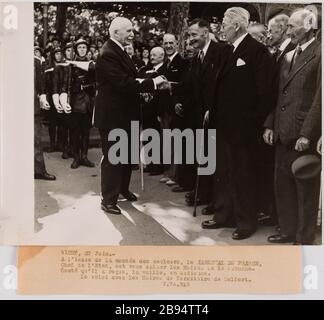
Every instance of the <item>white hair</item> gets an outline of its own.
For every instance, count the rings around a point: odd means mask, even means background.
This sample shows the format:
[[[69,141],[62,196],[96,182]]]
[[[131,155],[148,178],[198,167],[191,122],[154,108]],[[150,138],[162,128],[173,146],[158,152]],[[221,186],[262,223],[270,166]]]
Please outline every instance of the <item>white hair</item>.
[[[161,47],[154,47],[151,49],[151,53],[154,52],[156,52],[164,55],[164,53],[165,53],[163,48]]]
[[[289,16],[285,14],[279,14],[273,17],[273,18],[269,20],[268,25],[268,26],[273,25],[275,25],[279,27],[283,30],[285,31],[287,29],[288,19],[289,21]]]
[[[224,15],[224,17],[227,16],[232,23],[237,23],[240,25],[241,29],[246,30],[249,24],[250,15],[248,11],[245,9],[241,7],[234,7],[227,9]]]
[[[315,13],[309,10],[304,8],[301,8],[296,10],[292,13],[291,18],[294,14],[295,17],[296,15],[299,21],[300,18],[300,21],[304,26],[305,29],[316,29],[317,27],[317,18]]]
[[[117,18],[113,19],[110,25],[109,30],[109,34],[112,38],[116,31],[117,31],[123,26],[126,24],[128,24],[132,22],[128,19],[124,17],[115,17]]]

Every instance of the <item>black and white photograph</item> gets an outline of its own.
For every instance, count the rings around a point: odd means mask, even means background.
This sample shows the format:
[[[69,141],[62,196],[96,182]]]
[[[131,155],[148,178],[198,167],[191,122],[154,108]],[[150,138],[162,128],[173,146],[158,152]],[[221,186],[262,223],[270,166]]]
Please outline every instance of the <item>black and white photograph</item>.
[[[221,245],[322,245],[321,190],[321,134],[322,72],[321,17],[322,7],[320,3],[267,2],[34,2],[34,206],[33,231],[28,237],[28,243],[47,245],[174,245],[178,246]]]

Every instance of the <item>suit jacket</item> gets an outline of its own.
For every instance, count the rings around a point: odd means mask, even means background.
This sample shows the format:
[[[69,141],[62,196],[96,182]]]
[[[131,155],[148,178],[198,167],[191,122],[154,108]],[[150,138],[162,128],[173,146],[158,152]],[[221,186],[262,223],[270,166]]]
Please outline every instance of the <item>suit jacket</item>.
[[[170,81],[179,83],[185,70],[185,60],[181,57],[179,53],[177,53],[168,67],[166,62],[162,65],[159,71],[159,73],[163,75]],[[166,113],[167,113],[176,117],[174,106],[180,98],[175,94],[170,95],[170,91],[159,91],[154,97],[159,100],[158,103],[158,114],[161,116]]]
[[[276,64],[279,68],[280,70],[281,65],[284,60],[285,55],[289,52],[295,49],[296,45],[295,45],[291,42],[289,42],[289,44],[287,46],[280,55],[278,59],[276,60]]]
[[[274,129],[274,138],[277,142],[279,138],[284,145],[294,145],[299,136],[303,136],[311,140],[315,143],[319,137],[321,132],[321,46],[319,42],[315,40],[300,54],[290,71],[294,51],[289,52],[285,57],[282,65],[280,75],[278,99],[273,117],[267,118],[266,127]]]
[[[215,103],[215,92],[221,71],[226,60],[230,49],[229,45],[221,43],[215,43],[211,41],[207,51],[202,66],[197,56],[193,58],[192,63],[186,68],[190,70],[184,75],[182,85],[174,88],[174,92],[179,92],[179,95],[186,96],[191,100],[183,102],[185,106],[192,108],[189,112],[195,120],[196,124],[200,127],[202,125],[205,112],[213,108]],[[188,109],[184,111],[188,114]]]
[[[261,138],[262,126],[266,116],[269,112],[273,99],[272,93],[273,83],[272,85],[274,68],[273,61],[266,47],[247,34],[246,36],[233,53],[229,57],[223,69],[221,78],[217,89],[216,102],[216,108],[214,109],[213,116],[217,128],[226,138],[230,143],[246,143],[257,142]]]
[[[145,122],[145,126],[147,127],[151,127],[151,125],[157,121],[157,116],[160,115],[160,107],[161,109],[160,102],[161,102],[159,98],[161,93],[161,91],[157,91],[152,94],[152,99],[148,102],[145,101],[144,98],[141,98],[141,102],[143,114],[143,121]],[[162,66],[158,69],[154,70],[151,64],[150,64],[146,66],[142,66],[138,71],[140,79],[141,78],[154,78],[158,76],[163,75],[162,72],[163,71]]]
[[[273,62],[275,67],[273,83],[273,89],[272,87],[273,94],[271,110],[265,121],[265,126],[268,125],[273,122],[274,112],[278,98],[279,87],[280,73],[281,67],[284,60],[285,55],[289,52],[295,49],[296,46],[290,42],[277,59],[276,55],[273,55]]]
[[[109,39],[103,46],[99,55],[96,65],[97,94],[95,99],[94,122],[94,126],[100,129],[105,129],[109,130],[117,128],[130,129],[130,121],[139,119],[139,92],[154,92],[154,84],[152,79],[147,79],[141,82],[137,81],[138,75],[134,64],[127,54],[114,42]]]

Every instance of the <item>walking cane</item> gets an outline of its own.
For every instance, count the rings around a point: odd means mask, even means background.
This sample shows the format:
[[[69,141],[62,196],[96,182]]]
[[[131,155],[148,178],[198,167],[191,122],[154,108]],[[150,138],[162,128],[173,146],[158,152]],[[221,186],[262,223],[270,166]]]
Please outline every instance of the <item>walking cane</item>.
[[[200,141],[199,150],[199,157],[197,170],[197,174],[195,187],[194,200],[194,204],[193,217],[196,217],[197,201],[198,195],[199,181],[199,177],[200,175],[198,173],[201,159],[202,155],[203,146],[204,140],[204,136],[205,124],[206,122],[204,118],[203,123],[203,130]]]

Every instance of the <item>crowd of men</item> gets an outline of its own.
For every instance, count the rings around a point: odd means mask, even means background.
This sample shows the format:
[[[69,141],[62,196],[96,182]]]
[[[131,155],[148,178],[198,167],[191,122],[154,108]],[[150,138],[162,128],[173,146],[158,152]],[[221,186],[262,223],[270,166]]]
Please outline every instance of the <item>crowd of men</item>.
[[[184,57],[179,54],[176,35],[167,33],[158,43],[154,40],[149,48],[139,46],[139,40],[135,38],[132,24],[127,18],[117,17],[112,21],[109,30],[110,38],[100,45],[100,52],[92,52],[87,39],[81,39],[74,43],[66,42],[63,49],[55,45],[51,51],[51,64],[45,68],[46,86],[38,84],[37,90],[42,109],[47,109],[49,133],[51,138],[51,149],[55,147],[55,129],[59,134],[63,158],[74,158],[70,168],[77,169],[80,165],[94,167],[87,157],[91,120],[100,133],[103,156],[101,163],[101,207],[107,214],[122,214],[116,203],[120,194],[131,202],[138,199],[129,189],[133,164],[112,164],[107,153],[114,142],[108,141],[109,131],[121,127],[131,136],[131,121],[140,120],[143,128],[168,129],[216,129],[216,172],[211,176],[200,176],[197,184],[197,164],[149,164],[144,171],[151,175],[161,175],[159,182],[172,187],[172,192],[185,192],[187,206],[205,205],[200,214],[213,216],[202,223],[202,228],[213,229],[228,227],[235,228],[232,238],[236,240],[246,239],[255,233],[259,225],[276,225],[278,233],[267,238],[270,243],[314,244],[319,203],[320,175],[319,149],[321,138],[321,47],[315,26],[317,17],[310,11],[300,8],[289,15],[279,14],[268,22],[268,34],[261,24],[250,24],[248,11],[240,7],[232,7],[225,12],[222,24],[222,34],[225,41],[214,38],[205,19],[195,19],[189,23]],[[37,167],[35,161],[35,178],[56,179],[46,171],[43,164]],[[41,65],[42,53],[40,47],[35,47],[35,65]]]

